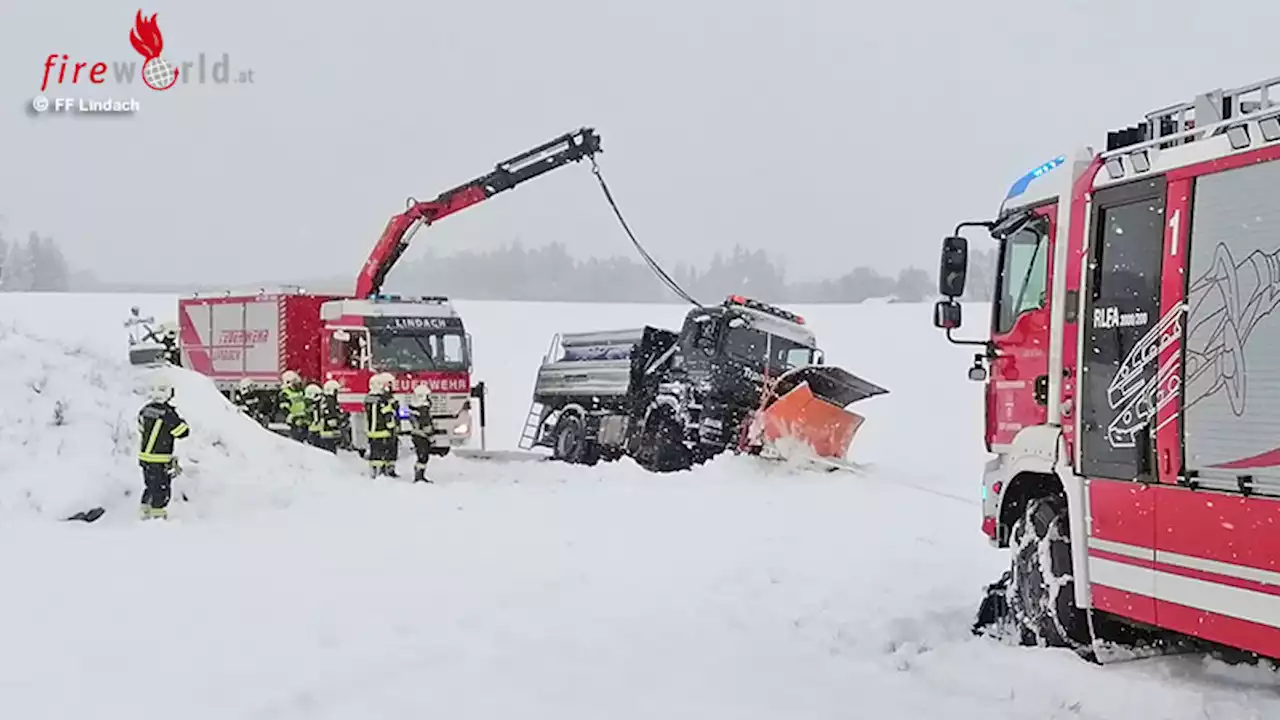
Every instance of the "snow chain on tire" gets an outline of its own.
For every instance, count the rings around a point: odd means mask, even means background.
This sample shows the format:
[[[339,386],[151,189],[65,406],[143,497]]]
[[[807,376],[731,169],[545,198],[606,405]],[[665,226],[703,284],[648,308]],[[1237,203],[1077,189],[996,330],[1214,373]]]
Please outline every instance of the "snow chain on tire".
[[[1005,593],[1009,609],[1016,624],[1040,646],[1082,649],[1091,643],[1087,614],[1075,605],[1071,548],[1065,500],[1058,496],[1031,498],[1013,527],[1011,541],[1011,577]]]

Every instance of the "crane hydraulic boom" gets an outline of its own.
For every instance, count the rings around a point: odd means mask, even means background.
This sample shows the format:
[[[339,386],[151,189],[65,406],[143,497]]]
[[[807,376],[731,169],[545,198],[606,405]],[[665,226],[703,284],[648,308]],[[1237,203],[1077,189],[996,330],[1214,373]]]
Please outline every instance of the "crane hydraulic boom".
[[[592,128],[582,128],[561,136],[500,163],[489,173],[441,194],[433,200],[419,201],[409,198],[406,210],[392,217],[371,252],[357,279],[355,297],[365,298],[378,294],[387,275],[408,246],[413,234],[423,225],[428,225],[561,166],[590,157],[602,151],[598,134]]]

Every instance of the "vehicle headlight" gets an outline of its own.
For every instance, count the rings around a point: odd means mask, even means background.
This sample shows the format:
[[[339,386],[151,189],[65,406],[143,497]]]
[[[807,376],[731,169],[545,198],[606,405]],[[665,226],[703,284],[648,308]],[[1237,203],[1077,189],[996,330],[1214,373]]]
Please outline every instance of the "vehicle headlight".
[[[467,433],[469,429],[469,425],[466,423],[464,423],[459,425],[454,428],[454,433],[459,435]]]

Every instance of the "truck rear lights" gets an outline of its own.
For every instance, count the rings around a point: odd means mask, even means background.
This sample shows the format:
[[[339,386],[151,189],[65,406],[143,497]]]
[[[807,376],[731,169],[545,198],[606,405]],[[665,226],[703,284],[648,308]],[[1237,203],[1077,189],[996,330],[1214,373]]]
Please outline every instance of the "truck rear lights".
[[[1242,125],[1231,126],[1226,132],[1231,147],[1236,150],[1241,150],[1247,148],[1251,143],[1251,139],[1247,125]]]
[[[1258,124],[1262,135],[1266,142],[1274,142],[1280,139],[1280,117],[1274,116],[1260,120]]]
[[[1130,163],[1136,173],[1143,173],[1149,171],[1151,166],[1149,159],[1148,150],[1143,150],[1135,152],[1129,154]]]
[[[1125,173],[1123,161],[1121,157],[1110,157],[1105,162],[1105,168],[1108,175],[1112,180],[1116,180],[1122,178]]]

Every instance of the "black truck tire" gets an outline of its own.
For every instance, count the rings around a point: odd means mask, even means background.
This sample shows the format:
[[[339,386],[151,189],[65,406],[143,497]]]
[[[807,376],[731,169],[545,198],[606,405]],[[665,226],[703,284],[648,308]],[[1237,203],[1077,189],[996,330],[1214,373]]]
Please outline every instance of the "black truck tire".
[[[1021,516],[1014,523],[1011,534],[1011,570],[1006,596],[1009,612],[1026,639],[1032,639],[1037,646],[1078,648],[1090,644],[1090,634],[1086,612],[1076,606],[1074,596],[1074,580],[1068,519],[1065,499],[1056,495],[1048,497],[1034,497],[1028,500]]]
[[[580,414],[569,413],[561,416],[556,425],[553,458],[573,464],[595,465],[599,459],[599,447],[595,442],[588,439],[584,420]]]
[[[646,419],[640,446],[640,456],[636,458],[642,467],[653,472],[672,472],[689,469],[693,464],[693,453],[684,445],[681,427],[670,411],[663,408],[655,408]]]

